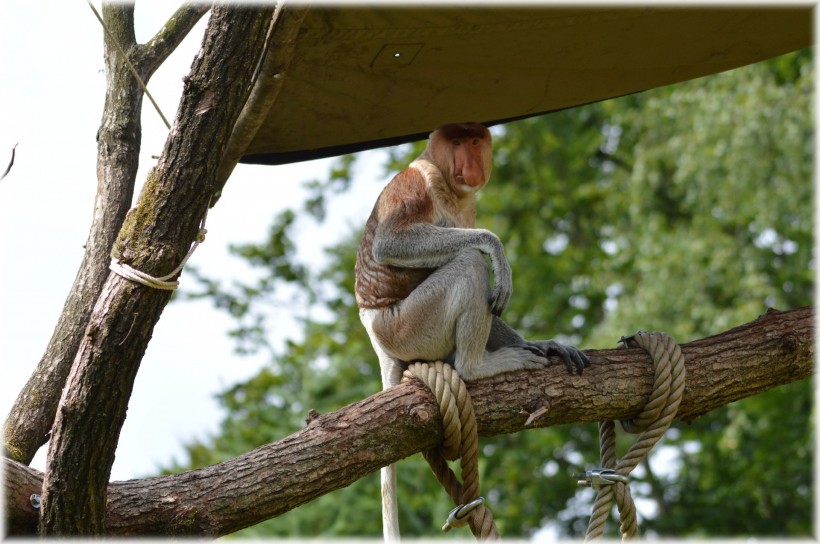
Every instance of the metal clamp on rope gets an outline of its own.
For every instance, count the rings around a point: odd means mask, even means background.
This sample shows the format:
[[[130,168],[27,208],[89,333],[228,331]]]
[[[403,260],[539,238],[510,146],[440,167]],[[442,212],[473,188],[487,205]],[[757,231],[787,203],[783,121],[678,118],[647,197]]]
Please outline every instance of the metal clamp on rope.
[[[592,469],[582,473],[573,474],[574,478],[578,479],[577,484],[581,487],[591,487],[597,491],[604,485],[613,485],[616,483],[628,484],[628,476],[618,474],[614,469]]]
[[[461,527],[467,524],[467,517],[471,511],[484,503],[484,497],[478,497],[478,498],[468,503],[458,506],[450,511],[446,522],[442,528],[442,532],[446,532],[455,527]]]

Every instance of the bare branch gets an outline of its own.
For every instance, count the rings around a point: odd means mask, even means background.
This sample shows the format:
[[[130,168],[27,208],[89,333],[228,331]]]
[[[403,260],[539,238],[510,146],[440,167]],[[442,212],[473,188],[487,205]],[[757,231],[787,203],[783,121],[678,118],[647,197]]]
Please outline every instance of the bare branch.
[[[138,164],[141,136],[142,88],[129,72],[125,58],[117,52],[120,48],[133,56],[143,82],[147,83],[154,71],[162,63],[209,8],[206,4],[183,5],[156,36],[146,46],[137,46],[134,33],[134,6],[123,3],[104,3],[102,15],[107,32],[104,41],[107,85],[102,123],[97,137],[98,145],[97,169],[98,189],[95,201],[93,219],[85,249],[84,257],[53,334],[36,369],[18,396],[5,422],[3,448],[7,456],[24,463],[29,463],[37,451],[48,439],[62,389],[108,271],[111,247],[131,205]]]
[[[106,530],[108,535],[224,535],[277,516],[333,490],[344,487],[390,463],[436,445],[442,438],[439,412],[433,396],[419,381],[410,382],[389,389],[333,412],[313,418],[305,428],[284,439],[216,465],[175,475],[110,483]],[[637,414],[652,391],[653,373],[649,356],[639,349],[588,350],[595,363],[580,376],[567,374],[560,363],[544,370],[509,373],[470,383],[469,388],[475,407],[480,436],[525,431],[528,414],[542,411],[535,425],[540,426],[628,418]],[[752,322],[718,335],[681,345],[687,364],[687,385],[678,417],[687,421],[723,405],[781,385],[810,377],[814,372],[814,308],[803,308],[787,312],[772,311]],[[11,534],[33,534],[38,515],[26,501],[42,487],[42,473],[4,459],[6,471],[5,495]]]
[[[178,265],[196,235],[211,194],[216,171],[232,128],[249,94],[252,76],[273,9],[262,7],[252,9],[218,6],[211,17],[201,49],[187,78],[175,125],[156,168],[150,172],[136,207],[127,216],[112,252],[118,259],[150,275],[163,275]],[[107,482],[136,374],[153,329],[171,294],[144,287],[111,274],[106,280],[91,315],[61,397],[54,422],[43,489],[40,531],[43,535],[79,536],[104,533]]]
[[[138,64],[142,72],[150,77],[154,72],[169,56],[189,33],[201,18],[210,8],[210,4],[201,1],[201,3],[183,4],[148,42],[138,48],[136,55]]]
[[[111,248],[132,201],[140,148],[142,92],[132,76],[112,40],[116,40],[126,50],[134,45],[133,5],[105,3],[103,7],[103,17],[112,37],[104,38],[104,52],[106,67],[106,91],[102,122],[98,134],[97,178],[98,190],[95,199],[92,223],[79,270],[48,345],[35,370],[19,394],[4,424],[4,449],[9,457],[28,464],[39,448],[48,440],[62,389],[87,325],[89,317],[107,276]]]
[[[220,190],[247,149],[267,115],[287,77],[287,71],[292,59],[299,29],[309,10],[306,4],[287,4],[287,9],[282,8],[284,4],[280,2],[275,10],[269,31],[267,46],[249,98],[232,132],[229,144],[217,175],[217,191]]]
[[[15,155],[16,148],[18,144],[15,144],[12,150],[10,161],[6,169],[2,175],[0,175],[0,181],[6,177],[10,171],[14,163]]]

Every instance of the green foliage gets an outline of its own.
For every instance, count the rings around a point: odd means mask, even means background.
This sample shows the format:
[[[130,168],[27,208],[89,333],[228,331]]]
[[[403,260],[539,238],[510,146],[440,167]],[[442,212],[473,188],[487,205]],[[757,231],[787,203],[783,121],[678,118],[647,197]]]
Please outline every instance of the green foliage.
[[[480,195],[478,223],[504,239],[516,289],[504,318],[530,337],[561,337],[588,347],[612,347],[620,336],[641,329],[664,330],[683,342],[719,332],[755,318],[771,305],[785,309],[812,303],[813,282],[812,221],[812,57],[809,50],[707,78],[494,128],[496,156],[492,181]],[[326,201],[349,185],[352,156],[341,159],[326,183],[316,182],[303,213],[287,212],[275,220],[267,241],[233,250],[261,274],[254,284],[225,287],[202,277],[203,293],[238,319],[234,334],[243,352],[268,346],[272,302],[285,291],[311,309],[303,319],[303,338],[289,342],[258,375],[223,392],[219,397],[228,414],[218,435],[188,446],[189,459],[175,470],[212,463],[284,437],[302,426],[307,410],[330,411],[380,390],[377,362],[354,305],[352,272],[359,232],[328,250],[329,266],[318,272],[295,262],[291,228],[306,213],[323,220]],[[811,384],[802,381],[711,412],[690,426],[675,425],[648,465],[637,470],[632,493],[644,504],[643,529],[662,536],[808,536],[812,532]],[[569,474],[597,464],[597,430],[595,425],[573,425],[482,440],[482,489],[505,537],[527,536],[546,526],[563,536],[582,536],[593,499],[591,490],[578,490]],[[253,536],[378,536],[381,530],[377,474],[242,533]],[[436,536],[450,505],[419,455],[399,463],[401,529],[406,536]],[[391,149],[387,169],[398,170],[421,150],[421,144]]]
[[[680,453],[679,473],[665,477],[653,487],[659,491],[658,504],[663,513],[643,524],[644,529],[667,535],[685,535],[695,537],[713,537],[765,535],[771,537],[808,537],[813,533],[812,512],[812,490],[813,428],[811,382],[805,381],[772,390],[708,414],[666,441]]]

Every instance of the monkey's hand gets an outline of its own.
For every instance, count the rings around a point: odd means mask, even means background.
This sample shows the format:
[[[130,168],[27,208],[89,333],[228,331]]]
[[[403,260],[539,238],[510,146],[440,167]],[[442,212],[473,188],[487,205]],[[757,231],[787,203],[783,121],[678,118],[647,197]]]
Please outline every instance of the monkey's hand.
[[[563,361],[567,371],[571,373],[575,370],[580,375],[586,367],[590,366],[590,360],[584,352],[573,346],[561,344],[553,340],[544,340],[542,341],[531,341],[527,342],[528,349],[533,348],[540,350],[544,357],[556,356],[560,357]]]

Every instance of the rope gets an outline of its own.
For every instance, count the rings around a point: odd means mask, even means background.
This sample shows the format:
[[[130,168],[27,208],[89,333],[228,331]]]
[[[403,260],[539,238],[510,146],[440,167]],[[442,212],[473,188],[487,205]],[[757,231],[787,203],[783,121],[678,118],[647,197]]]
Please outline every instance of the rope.
[[[611,471],[604,470],[603,481],[591,481],[587,472],[588,481],[579,484],[599,486],[585,539],[586,542],[603,536],[605,523],[609,514],[614,496],[621,518],[620,532],[624,540],[637,537],[638,532],[636,512],[626,476],[644,459],[670,426],[683,396],[685,377],[685,362],[680,348],[674,340],[664,333],[640,332],[634,336],[620,339],[625,345],[640,347],[649,353],[655,365],[655,383],[653,392],[643,411],[636,418],[620,422],[625,431],[632,433],[642,432],[638,439],[629,449],[624,457],[618,461],[615,452],[615,430],[613,420],[599,423],[601,458],[602,467],[614,467],[614,475],[606,474]]]
[[[90,0],[86,0],[89,6],[100,23],[109,39],[110,39],[125,62],[127,67],[138,83],[150,101],[161,118],[167,129],[171,128],[169,123],[151,94],[148,90],[146,85],[131,62],[128,56],[124,51],[119,43],[113,35],[99,13]]]
[[[438,361],[434,363],[412,363],[404,373],[402,381],[418,378],[424,382],[434,394],[439,405],[443,421],[444,439],[442,444],[422,453],[425,459],[444,488],[457,506],[450,514],[443,530],[467,524],[478,541],[493,541],[501,539],[490,511],[483,503],[483,498],[479,497],[478,448],[478,437],[473,405],[465,384],[451,366]],[[446,462],[460,458],[462,484]]]
[[[181,272],[187,262],[193,254],[199,244],[204,242],[207,231],[205,227],[208,212],[208,208],[206,208],[195,239],[186,255],[178,266],[168,274],[159,277],[155,277],[140,271],[123,262],[117,258],[112,258],[108,269],[124,278],[136,283],[149,287],[162,290],[176,290],[179,285],[179,281],[171,279]]]

